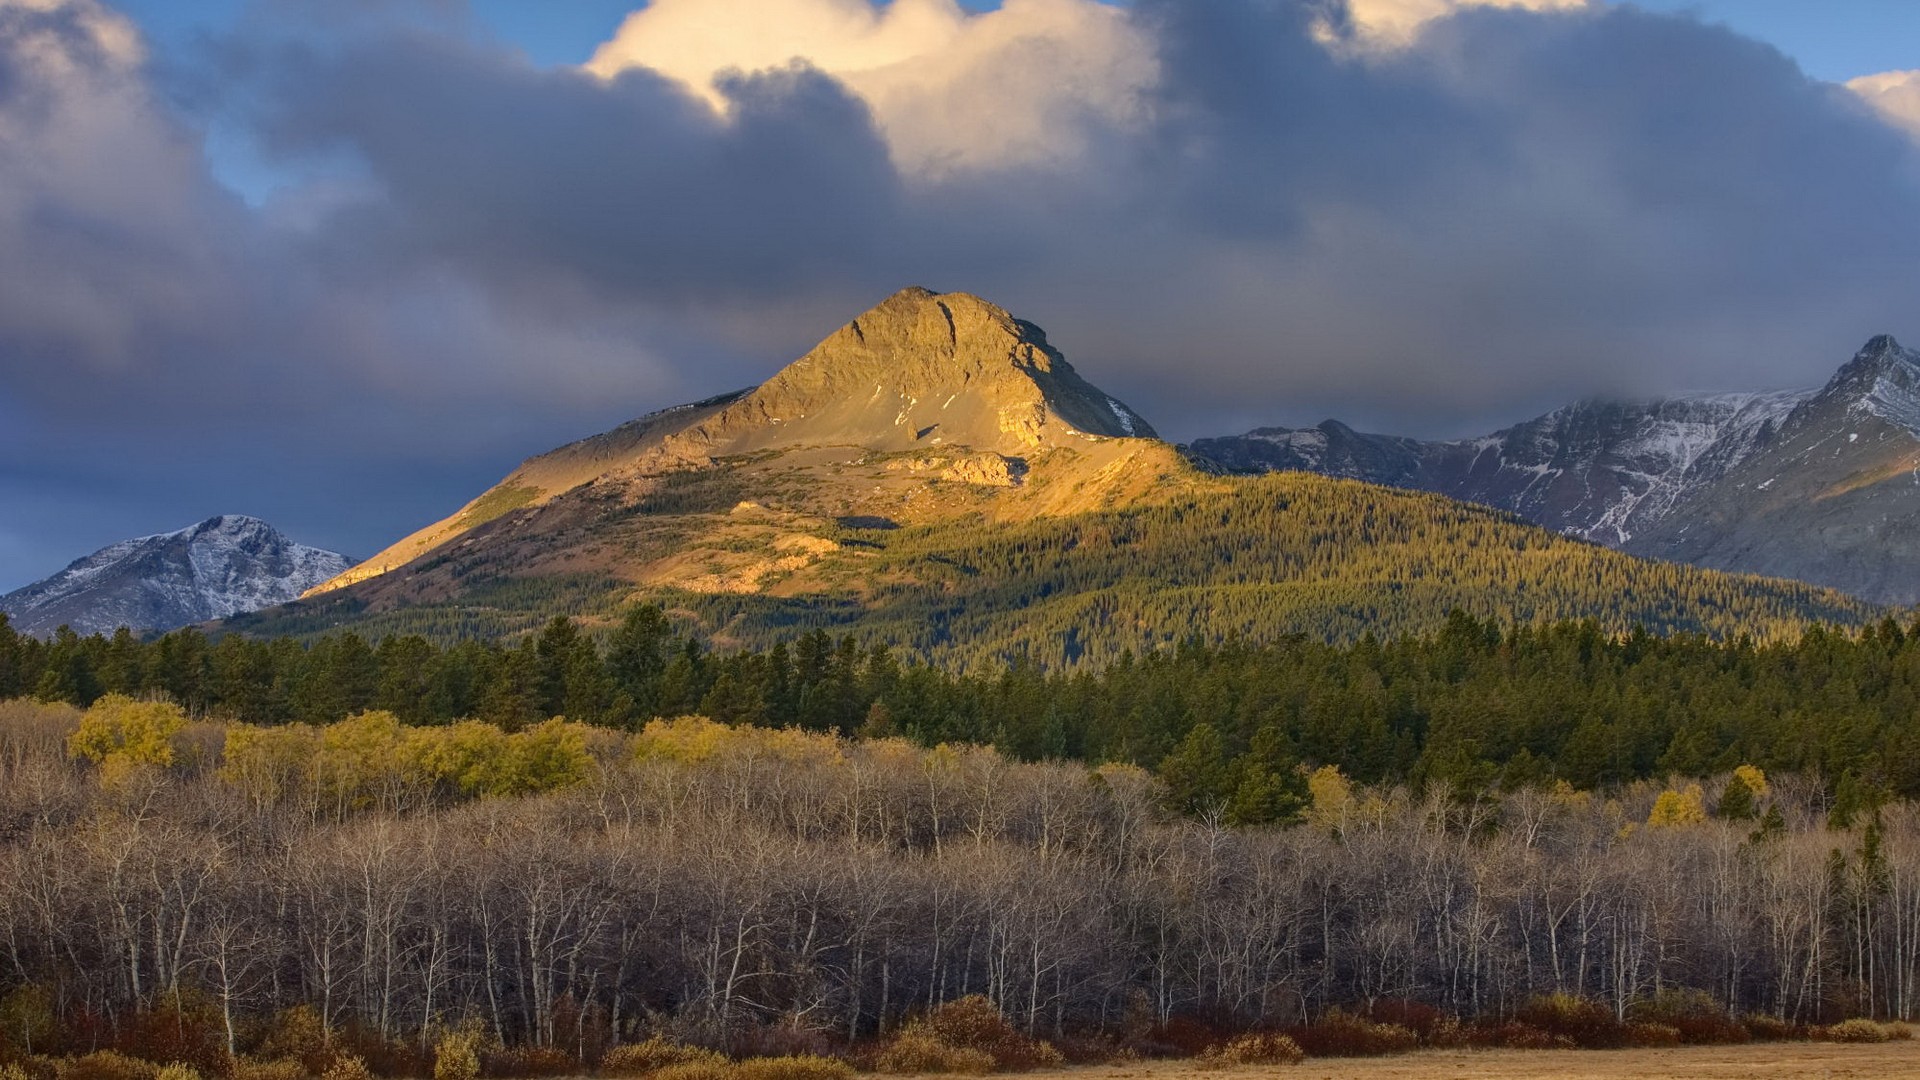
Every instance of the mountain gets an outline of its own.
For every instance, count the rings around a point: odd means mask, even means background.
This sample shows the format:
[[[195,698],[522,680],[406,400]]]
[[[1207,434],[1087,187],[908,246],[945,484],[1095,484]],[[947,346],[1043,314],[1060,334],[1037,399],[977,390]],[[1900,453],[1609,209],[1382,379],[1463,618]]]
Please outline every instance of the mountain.
[[[316,595],[388,574],[453,541],[485,532],[491,547],[514,546],[514,557],[542,567],[552,563],[554,532],[582,527],[611,529],[627,538],[615,554],[648,549],[630,530],[654,531],[676,491],[724,476],[731,524],[717,540],[738,553],[762,538],[782,553],[769,565],[722,556],[648,567],[643,576],[656,583],[748,590],[762,578],[810,560],[820,547],[782,515],[904,524],[976,511],[995,515],[1068,512],[1148,494],[1161,471],[1190,471],[1142,417],[1082,379],[1040,329],[977,297],[910,287],[840,329],[759,387],[653,413],[614,430],[531,459],[479,498],[313,591]],[[574,571],[598,561],[569,550],[557,562]],[[413,591],[434,591],[416,566],[408,577]],[[530,518],[510,514],[550,508],[533,530],[521,527]],[[710,574],[702,566],[715,561],[729,565]]]
[[[122,541],[77,561],[53,576],[0,597],[0,608],[20,632],[45,636],[65,624],[81,634],[110,633],[123,626],[138,630],[166,630],[256,610],[295,599],[303,591],[348,569],[353,560],[335,553],[294,543],[267,523],[254,518],[232,515],[215,517],[180,531]]]
[[[1263,428],[1242,436],[1195,440],[1191,454],[1231,473],[1296,469],[1422,490],[1503,509],[1546,527],[1645,557],[1680,561],[1717,569],[1796,579],[1853,593],[1872,602],[1908,605],[1920,600],[1920,356],[1886,336],[1874,338],[1820,390],[1683,398],[1649,402],[1583,401],[1481,438],[1432,442],[1357,432],[1333,420],[1308,429]]]
[[[1920,604],[1920,353],[1902,347],[1891,337],[1876,337],[1821,390],[1802,401],[1769,432],[1730,460],[1715,482],[1693,491],[1685,502],[1624,544],[1626,551],[1684,561],[1703,566],[1788,577],[1821,584],[1886,604]]]
[[[1867,606],[1815,588],[1646,562],[1533,527],[1510,515],[1427,494],[1311,476],[1233,477],[1196,467],[1133,410],[1083,379],[1038,328],[977,297],[909,289],[860,316],[758,387],[667,410],[532,459],[459,510],[286,606],[229,622],[245,632],[312,636],[347,627],[371,636],[416,632],[440,639],[523,634],[557,613],[606,622],[635,600],[657,601],[720,644],[766,644],[812,628],[856,631],[932,660],[990,666],[1023,656],[1045,664],[1110,661],[1188,639],[1270,641],[1295,632],[1336,639],[1437,629],[1456,606],[1481,617],[1524,622],[1591,616],[1607,626],[1770,636],[1795,632],[1810,620],[1853,623],[1876,614]],[[1352,453],[1389,459],[1404,447],[1354,436]]]

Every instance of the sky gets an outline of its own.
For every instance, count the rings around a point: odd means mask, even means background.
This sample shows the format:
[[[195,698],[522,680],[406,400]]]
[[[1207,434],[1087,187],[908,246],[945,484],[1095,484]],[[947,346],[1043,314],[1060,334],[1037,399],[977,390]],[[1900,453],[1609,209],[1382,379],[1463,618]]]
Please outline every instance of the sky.
[[[260,515],[303,541],[363,556],[458,507],[524,458],[656,408],[755,383],[874,302],[909,283],[978,293],[1043,326],[1083,373],[1178,439],[1338,417],[1366,428],[1435,437],[1480,433],[1573,399],[1816,385],[1877,332],[1920,339],[1920,75],[1920,5],[1901,0],[1134,0],[1009,0],[965,6],[948,0],[119,0],[0,0],[0,592],[32,581],[105,544],[229,512]]]

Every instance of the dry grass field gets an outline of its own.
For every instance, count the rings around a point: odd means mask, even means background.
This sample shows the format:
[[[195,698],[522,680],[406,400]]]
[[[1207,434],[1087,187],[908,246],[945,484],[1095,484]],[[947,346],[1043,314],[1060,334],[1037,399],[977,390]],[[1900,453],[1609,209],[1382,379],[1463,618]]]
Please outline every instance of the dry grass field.
[[[1243,1067],[1203,1071],[1190,1062],[1146,1062],[1071,1070],[1072,1080],[1229,1080],[1236,1075],[1287,1080],[1744,1080],[1748,1078],[1818,1078],[1822,1080],[1920,1080],[1920,1042],[1909,1041],[1872,1045],[1850,1045],[1819,1043],[1765,1043],[1736,1046],[1603,1051],[1435,1050],[1382,1058],[1358,1059],[1312,1059],[1298,1066]]]

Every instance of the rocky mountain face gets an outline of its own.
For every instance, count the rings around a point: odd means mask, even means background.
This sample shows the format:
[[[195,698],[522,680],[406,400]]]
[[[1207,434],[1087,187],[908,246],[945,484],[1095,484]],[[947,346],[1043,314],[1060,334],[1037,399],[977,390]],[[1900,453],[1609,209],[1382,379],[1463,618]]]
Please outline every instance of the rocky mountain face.
[[[482,561],[491,573],[616,570],[645,582],[708,591],[757,591],[772,577],[792,575],[833,545],[818,537],[820,524],[854,520],[889,527],[974,514],[992,517],[1066,513],[1152,495],[1166,476],[1192,472],[1139,414],[1084,380],[1038,328],[975,296],[911,288],[899,292],[837,331],[758,387],[655,413],[608,432],[530,459],[478,499],[312,591],[317,595],[382,577],[436,552],[435,565],[469,578]],[[393,602],[443,593],[457,586],[416,564],[405,578],[372,591]],[[723,524],[683,537],[684,516],[656,514],[666,504],[684,510],[693,504],[729,512]],[[594,546],[573,542],[586,532],[598,538]]]
[[[294,599],[304,591],[348,569],[353,560],[339,554],[295,543],[266,523],[248,516],[219,516],[179,531],[119,542],[75,562],[56,575],[0,597],[0,607],[20,632],[44,636],[65,625],[82,634],[112,633],[122,626],[137,630],[165,630],[257,610]]]
[[[1543,526],[1637,554],[1725,570],[1792,578],[1846,591],[1877,603],[1920,603],[1920,364],[1920,355],[1888,337],[1874,338],[1820,390],[1724,395],[1638,403],[1585,401],[1475,440],[1427,441],[1359,433],[1332,420],[1308,429],[1260,429],[1238,437],[1197,440],[1189,452],[1228,471],[1245,473],[1295,469],[1424,490],[1504,509]]]

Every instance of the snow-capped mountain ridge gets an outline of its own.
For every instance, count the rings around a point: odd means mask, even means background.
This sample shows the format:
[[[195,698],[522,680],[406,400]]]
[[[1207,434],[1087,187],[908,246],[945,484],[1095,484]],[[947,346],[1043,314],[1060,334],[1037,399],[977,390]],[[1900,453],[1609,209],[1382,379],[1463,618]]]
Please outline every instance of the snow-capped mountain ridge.
[[[47,634],[65,624],[82,633],[110,633],[123,625],[136,630],[163,630],[261,609],[293,599],[302,591],[349,568],[353,560],[332,552],[294,543],[263,520],[237,515],[222,515],[183,529],[120,541],[72,563],[55,576],[0,597],[0,607],[22,633]]]
[[[1641,402],[1585,400],[1479,438],[1431,442],[1355,432],[1330,420],[1310,429],[1263,428],[1243,436],[1195,441],[1189,452],[1236,473],[1297,469],[1431,491],[1508,510],[1543,526],[1637,554],[1732,570],[1799,578],[1894,603],[1920,602],[1920,354],[1883,335],[1872,339],[1822,387],[1804,390],[1688,396]]]
[[[1838,372],[1822,394],[1844,396],[1857,411],[1878,417],[1920,436],[1920,353],[1903,347],[1889,334],[1875,338]]]

